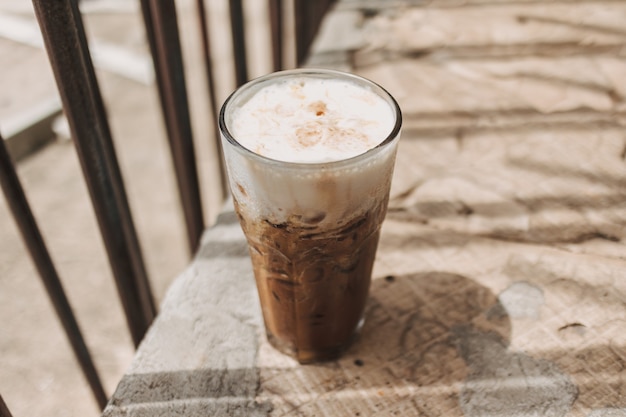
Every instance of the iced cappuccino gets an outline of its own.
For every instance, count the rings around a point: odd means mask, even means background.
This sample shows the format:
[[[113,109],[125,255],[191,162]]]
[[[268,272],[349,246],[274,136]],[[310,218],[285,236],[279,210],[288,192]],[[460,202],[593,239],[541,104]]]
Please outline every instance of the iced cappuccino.
[[[305,363],[336,358],[349,344],[362,321],[381,224],[385,215],[401,123],[400,111],[394,99],[381,87],[360,77],[335,71],[304,69],[277,73],[251,81],[232,94],[222,108],[219,120],[223,146],[235,208],[248,242],[268,338],[273,346]]]

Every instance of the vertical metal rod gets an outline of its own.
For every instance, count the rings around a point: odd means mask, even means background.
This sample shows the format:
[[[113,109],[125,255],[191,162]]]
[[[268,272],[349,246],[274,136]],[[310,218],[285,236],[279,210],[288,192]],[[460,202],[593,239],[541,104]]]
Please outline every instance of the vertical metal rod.
[[[158,63],[156,57],[158,53],[155,31],[151,13],[150,0],[141,0],[140,2],[142,15],[144,23],[144,27],[146,31],[146,35],[151,55],[153,58],[153,67],[155,72],[155,76],[159,94],[158,94],[166,128],[168,132],[168,139],[169,137],[169,121],[165,118],[167,106],[164,95],[160,92],[165,90],[163,83],[164,77],[162,73],[162,69]]]
[[[215,148],[219,154],[217,155],[219,166],[221,190],[222,199],[226,198],[228,191],[227,177],[221,143],[218,121],[218,108],[215,89],[214,74],[211,56],[210,38],[206,16],[206,12],[204,0],[196,0],[199,23],[200,33],[203,56],[206,74],[207,85],[209,96],[210,111],[212,119],[214,131]]]
[[[1,394],[0,396],[0,417],[12,417],[12,415],[9,410],[4,401],[2,398]]]
[[[306,0],[294,0],[294,8],[295,18],[294,22],[295,26],[295,31],[296,65],[299,66],[304,58],[306,46],[306,34],[308,30],[308,26],[307,13]]]
[[[78,362],[97,402],[101,409],[105,408],[107,397],[87,346],[85,342],[58,275],[35,220],[18,177],[13,163],[7,150],[3,139],[0,134],[0,184],[31,257],[38,271],[58,317],[62,324]],[[10,415],[7,408],[0,398],[0,416]]]
[[[270,22],[271,30],[272,52],[273,68],[275,72],[283,69],[283,17],[282,0],[269,0]]]
[[[71,131],[91,197],[120,297],[134,344],[138,345],[156,314],[156,310],[126,195],[112,140],[104,106],[89,52],[82,20],[76,0],[33,0],[34,7]]]
[[[231,32],[232,38],[234,59],[235,63],[235,73],[237,88],[248,81],[248,74],[246,54],[245,36],[244,25],[243,9],[241,0],[229,0],[230,8]]]
[[[180,198],[184,211],[190,254],[197,249],[204,226],[204,222],[200,194],[187,95],[175,3],[173,0],[142,0],[142,11],[154,63],[162,109],[174,165]]]
[[[325,14],[336,0],[319,0],[314,2],[305,0],[294,0],[295,25],[296,53],[297,65],[302,64],[306,58],[310,46],[320,26]]]

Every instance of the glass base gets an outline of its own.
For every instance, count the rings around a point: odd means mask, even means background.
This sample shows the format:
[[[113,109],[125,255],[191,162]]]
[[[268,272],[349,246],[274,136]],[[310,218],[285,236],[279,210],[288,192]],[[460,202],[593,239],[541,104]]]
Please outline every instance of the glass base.
[[[334,346],[317,349],[298,348],[292,343],[284,341],[268,332],[266,332],[267,338],[270,344],[278,351],[295,359],[301,364],[308,364],[331,361],[338,359],[352,344],[358,336],[364,323],[364,318],[360,319],[355,330],[347,342]]]

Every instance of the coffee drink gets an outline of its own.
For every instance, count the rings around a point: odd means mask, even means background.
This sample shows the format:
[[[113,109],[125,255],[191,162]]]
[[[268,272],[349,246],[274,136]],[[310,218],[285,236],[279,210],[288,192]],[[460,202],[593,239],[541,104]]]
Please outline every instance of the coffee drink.
[[[219,118],[224,151],[235,208],[248,243],[268,338],[273,346],[304,363],[335,358],[347,347],[362,321],[381,224],[385,215],[401,121],[399,108],[391,96],[376,84],[356,76],[335,71],[304,69],[277,73],[252,81],[235,92],[224,104]]]

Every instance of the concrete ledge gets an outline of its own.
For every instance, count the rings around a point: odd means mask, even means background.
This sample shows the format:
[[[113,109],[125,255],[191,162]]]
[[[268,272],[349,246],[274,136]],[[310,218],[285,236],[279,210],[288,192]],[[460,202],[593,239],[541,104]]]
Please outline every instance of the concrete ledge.
[[[209,415],[247,416],[265,416],[272,405],[256,401],[256,393],[260,383],[257,363],[259,334],[262,328],[261,314],[246,243],[235,215],[230,212],[221,215],[216,226],[205,233],[200,250],[187,270],[177,278],[169,289],[158,316],[141,344],[131,367],[119,384],[103,416],[108,417],[168,416],[203,417]]]

